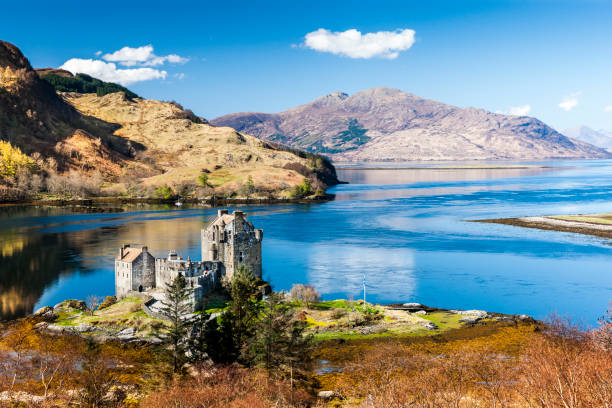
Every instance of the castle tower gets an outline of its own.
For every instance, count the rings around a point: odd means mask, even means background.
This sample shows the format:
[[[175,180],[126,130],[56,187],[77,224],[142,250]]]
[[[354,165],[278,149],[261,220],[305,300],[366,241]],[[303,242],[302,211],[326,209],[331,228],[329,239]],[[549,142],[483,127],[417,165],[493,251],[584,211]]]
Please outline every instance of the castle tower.
[[[226,210],[218,210],[217,218],[205,229],[201,230],[202,252],[202,261],[219,261],[223,262],[226,274],[230,279],[239,266],[243,265],[252,270],[256,277],[261,278],[262,271],[261,245],[263,238],[263,230],[254,228],[252,223],[248,221],[244,212],[236,210],[231,214]]]

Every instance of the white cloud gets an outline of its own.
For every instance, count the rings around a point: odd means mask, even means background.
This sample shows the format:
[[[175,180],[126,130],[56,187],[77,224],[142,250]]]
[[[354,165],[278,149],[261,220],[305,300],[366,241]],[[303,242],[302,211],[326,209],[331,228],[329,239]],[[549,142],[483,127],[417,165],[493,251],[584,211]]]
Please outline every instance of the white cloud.
[[[116,64],[98,60],[73,58],[64,63],[60,68],[70,71],[74,74],[81,73],[87,74],[104,81],[115,82],[123,85],[127,85],[138,82],[156,79],[165,79],[167,75],[166,71],[150,68],[118,69]]]
[[[181,80],[185,78],[185,74],[183,73],[177,73],[172,76],[178,79]]]
[[[612,112],[612,105],[607,105],[609,106],[604,107],[604,112]]]
[[[503,111],[497,110],[496,113],[508,115],[522,116],[526,116],[531,110],[531,106],[527,104],[526,105],[510,107],[508,110]]]
[[[560,108],[566,111],[570,111],[571,110],[578,105],[579,102],[578,97],[580,94],[580,92],[577,92],[570,95],[564,97],[562,101],[558,105]]]
[[[407,50],[415,43],[415,30],[407,29],[392,31],[382,31],[363,34],[359,31],[355,29],[350,29],[343,32],[334,32],[321,28],[307,34],[303,45],[311,49],[323,52],[327,52],[352,58],[361,58],[366,59],[377,57],[388,59],[394,59],[398,57],[399,52]]]
[[[154,49],[152,45],[148,45],[144,46],[134,48],[126,46],[112,53],[107,53],[102,56],[103,59],[110,62],[116,62],[125,66],[134,66],[138,65],[143,66],[153,66],[162,65],[167,62],[172,63],[186,63],[189,59],[180,56],[176,54],[171,54],[164,56],[158,56],[154,53]]]
[[[95,51],[95,56],[100,57],[98,56],[102,55],[102,51],[100,50],[96,52]]]

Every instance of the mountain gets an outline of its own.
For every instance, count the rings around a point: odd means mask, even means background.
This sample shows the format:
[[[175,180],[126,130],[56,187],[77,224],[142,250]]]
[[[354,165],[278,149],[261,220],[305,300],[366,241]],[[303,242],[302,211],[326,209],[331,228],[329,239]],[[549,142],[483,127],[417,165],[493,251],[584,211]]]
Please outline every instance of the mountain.
[[[563,130],[562,133],[567,136],[608,150],[608,151],[612,151],[612,132],[601,129],[597,130],[592,129],[586,126],[581,126],[577,127]]]
[[[298,148],[326,154],[337,161],[388,161],[435,160],[586,158],[605,158],[612,157],[607,151],[583,142],[570,139],[535,118],[503,115],[474,108],[460,108],[420,97],[395,89],[380,87],[359,92],[353,95],[338,92],[327,95],[304,105],[275,114],[263,113],[234,113],[211,120],[213,125],[228,126],[262,139],[286,144]]]
[[[141,195],[159,186],[170,186],[176,193],[195,188],[202,173],[214,195],[236,195],[248,185],[250,194],[278,197],[287,196],[308,177],[314,188],[322,188],[337,182],[335,170],[327,160],[319,156],[276,145],[236,131],[228,127],[216,127],[174,102],[164,102],[140,98],[126,90],[121,92],[105,93],[122,87],[82,75],[76,75],[49,68],[36,72],[18,48],[8,42],[0,41],[0,142],[9,142],[10,149],[0,146],[0,192],[20,187],[13,158],[25,153],[27,170],[49,181],[54,174],[63,175],[73,172],[88,177],[100,173],[110,194],[124,194],[136,191]],[[63,89],[75,87],[94,93],[60,92],[53,86]]]

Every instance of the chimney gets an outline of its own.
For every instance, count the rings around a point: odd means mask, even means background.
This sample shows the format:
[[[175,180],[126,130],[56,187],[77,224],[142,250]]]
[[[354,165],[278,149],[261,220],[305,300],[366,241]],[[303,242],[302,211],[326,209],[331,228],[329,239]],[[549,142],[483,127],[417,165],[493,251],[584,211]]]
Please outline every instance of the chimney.
[[[146,246],[142,246],[142,253],[145,253],[146,254],[148,250],[148,247]]]
[[[226,209],[219,209],[218,212],[218,217],[222,217],[224,215],[228,214],[229,211]]]
[[[121,260],[124,257],[125,249],[130,247],[130,245],[128,244],[123,244],[120,249],[120,253],[119,254]]]
[[[244,212],[240,210],[235,210],[233,213],[234,216],[237,217],[244,218]]]

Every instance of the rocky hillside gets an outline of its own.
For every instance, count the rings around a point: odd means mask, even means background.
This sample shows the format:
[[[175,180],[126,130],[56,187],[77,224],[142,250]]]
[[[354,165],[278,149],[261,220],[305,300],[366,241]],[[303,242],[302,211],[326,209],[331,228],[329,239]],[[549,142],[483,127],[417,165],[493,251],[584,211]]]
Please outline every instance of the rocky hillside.
[[[605,149],[612,152],[612,132],[607,131],[602,129],[596,130],[590,128],[586,126],[580,126],[574,128],[566,129],[562,131],[563,134],[574,139],[582,141]]]
[[[17,47],[9,43],[0,41],[0,140],[7,142],[30,157],[37,166],[30,166],[28,170],[39,172],[42,177],[50,178],[50,171],[61,175],[72,171],[85,176],[100,172],[109,193],[144,194],[160,186],[168,186],[176,193],[190,185],[205,187],[199,194],[240,195],[240,191],[253,195],[260,193],[273,197],[285,196],[303,183],[304,177],[308,177],[314,190],[337,182],[334,168],[324,158],[286,148],[240,133],[228,127],[216,127],[177,104],[137,98],[128,98],[123,91],[102,96],[95,94],[58,92],[49,82],[41,79],[39,75],[70,79],[70,75],[50,69],[35,71]],[[17,175],[13,174],[0,174],[0,186],[18,187],[19,181]]]
[[[217,118],[210,122],[215,125],[229,126],[241,132],[249,133],[262,139],[288,144],[294,147],[327,154],[337,161],[463,160],[586,158],[607,158],[612,156],[607,151],[564,136],[535,118],[503,115],[473,108],[461,108],[426,99],[395,89],[381,87],[362,91],[350,96],[339,92],[322,97],[304,105],[277,114],[255,113],[236,113]]]

